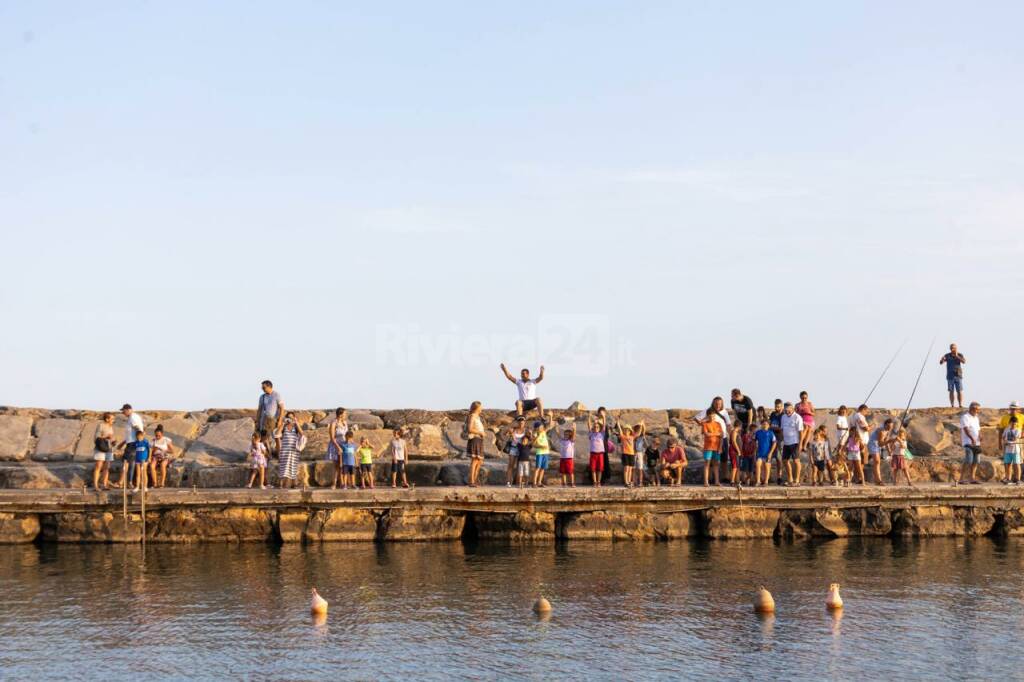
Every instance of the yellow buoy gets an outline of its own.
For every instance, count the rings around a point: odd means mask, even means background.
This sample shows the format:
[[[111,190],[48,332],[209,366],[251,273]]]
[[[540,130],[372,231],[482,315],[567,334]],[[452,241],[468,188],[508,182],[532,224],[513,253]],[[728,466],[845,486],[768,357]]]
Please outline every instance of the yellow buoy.
[[[771,593],[763,586],[759,588],[759,589],[755,597],[754,604],[754,610],[759,613],[775,613],[775,603]]]
[[[316,614],[326,614],[328,609],[328,602],[320,596],[315,588],[312,589],[311,613]]]
[[[552,607],[550,603],[545,597],[541,596],[535,602],[533,606],[533,611],[538,614],[551,613]]]
[[[839,593],[839,584],[837,583],[830,584],[829,593],[826,602],[826,607],[831,610],[843,609],[843,601]]]

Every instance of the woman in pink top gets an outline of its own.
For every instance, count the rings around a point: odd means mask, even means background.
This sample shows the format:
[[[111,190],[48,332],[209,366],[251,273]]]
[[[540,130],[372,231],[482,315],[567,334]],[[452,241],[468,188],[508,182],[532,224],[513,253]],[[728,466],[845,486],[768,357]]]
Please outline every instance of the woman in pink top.
[[[805,390],[800,393],[800,400],[795,406],[795,412],[802,417],[804,424],[804,429],[800,432],[799,451],[803,452],[806,448],[814,430],[815,422],[814,416],[815,412],[813,404],[808,398],[808,394]]]

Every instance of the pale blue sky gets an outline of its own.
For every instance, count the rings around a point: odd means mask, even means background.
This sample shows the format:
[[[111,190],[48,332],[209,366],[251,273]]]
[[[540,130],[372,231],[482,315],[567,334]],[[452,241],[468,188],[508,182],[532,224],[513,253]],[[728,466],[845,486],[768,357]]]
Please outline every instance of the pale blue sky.
[[[860,401],[900,342],[910,340],[872,403],[904,404],[930,338],[938,337],[916,404],[944,403],[944,375],[935,362],[950,340],[967,354],[967,395],[991,404],[1022,397],[1020,361],[1024,196],[1022,3],[725,3],[641,2],[475,3],[88,3],[8,2],[0,4],[0,218],[3,240],[0,404],[191,409],[252,404],[263,377],[273,377],[290,406],[463,407],[472,399],[507,407],[514,395],[495,365],[549,365],[542,393],[550,405],[697,406],[739,384],[760,403],[807,388],[818,405]]]

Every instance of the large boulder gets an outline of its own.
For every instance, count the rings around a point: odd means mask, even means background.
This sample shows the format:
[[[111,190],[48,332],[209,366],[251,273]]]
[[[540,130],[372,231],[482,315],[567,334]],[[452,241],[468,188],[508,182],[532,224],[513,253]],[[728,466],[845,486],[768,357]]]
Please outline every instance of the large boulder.
[[[703,510],[705,536],[714,539],[758,538],[769,538],[774,536],[779,522],[779,510],[750,507],[720,507]]]
[[[40,522],[38,514],[25,513],[0,512],[0,544],[24,544],[33,542],[40,533]]]
[[[0,488],[29,489],[72,488],[81,488],[86,485],[87,480],[91,485],[91,468],[86,465],[70,464],[45,465],[41,463],[28,462],[24,463],[0,466]]]
[[[32,459],[38,461],[66,461],[72,459],[75,452],[75,448],[82,430],[82,422],[74,419],[55,418],[39,419],[35,425],[35,433],[38,440]]]
[[[410,456],[420,459],[442,459],[448,457],[450,452],[440,426],[427,423],[415,425],[409,428],[406,438],[409,445]]]
[[[940,417],[936,415],[915,415],[907,424],[908,445],[912,453],[918,456],[936,454],[954,445],[952,435]]]
[[[254,428],[254,421],[249,418],[242,418],[212,422],[208,425],[205,431],[185,453],[185,460],[208,463],[239,462],[246,460]]]
[[[5,414],[0,416],[0,461],[20,461],[25,459],[28,453],[32,431],[32,416]]]
[[[664,410],[640,409],[621,409],[609,411],[616,424],[636,426],[640,422],[644,423],[648,432],[654,434],[667,434],[670,424],[668,411]]]
[[[439,412],[415,409],[399,409],[397,410],[379,411],[374,413],[382,419],[385,427],[389,429],[421,424],[429,424],[440,427],[444,425],[450,419],[445,412]]]

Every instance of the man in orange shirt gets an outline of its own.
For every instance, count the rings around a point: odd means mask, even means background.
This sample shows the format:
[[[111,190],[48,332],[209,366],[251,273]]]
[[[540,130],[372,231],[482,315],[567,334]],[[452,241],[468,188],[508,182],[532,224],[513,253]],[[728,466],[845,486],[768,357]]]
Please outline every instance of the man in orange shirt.
[[[713,469],[715,485],[721,485],[720,479],[719,464],[721,456],[721,449],[724,433],[720,422],[713,418],[714,409],[709,407],[706,412],[707,418],[701,423],[704,441],[704,486],[709,487],[709,474]]]

